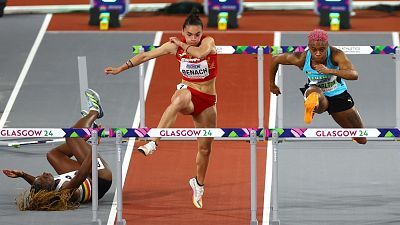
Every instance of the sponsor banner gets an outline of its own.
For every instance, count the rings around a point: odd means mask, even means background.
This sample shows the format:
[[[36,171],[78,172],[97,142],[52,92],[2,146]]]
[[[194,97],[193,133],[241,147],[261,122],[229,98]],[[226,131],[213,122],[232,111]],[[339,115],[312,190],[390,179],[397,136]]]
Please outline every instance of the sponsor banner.
[[[97,7],[102,11],[118,10],[120,14],[124,15],[128,11],[129,1],[125,0],[93,0],[92,5],[92,7]]]
[[[186,138],[197,137],[222,137],[225,133],[222,129],[218,128],[181,128],[183,129],[175,128],[170,128],[166,129],[158,128],[151,128],[146,134],[150,137],[176,137],[183,138],[188,137]]]
[[[319,138],[323,137],[326,138],[326,137],[330,138],[351,137],[379,137],[381,133],[378,129],[329,129],[325,129],[309,128],[303,133],[305,137],[310,138],[308,137],[315,138]]]
[[[3,128],[5,129],[0,129],[0,137],[64,137],[66,133],[61,129],[53,128],[46,129],[44,128]]]
[[[373,52],[373,48],[372,50],[371,46],[333,46],[343,51],[344,53],[349,54],[371,54]]]
[[[304,52],[308,50],[308,46],[216,46],[218,54],[257,54],[258,48],[261,47],[263,48],[263,54],[270,54],[274,55],[282,53]],[[343,51],[344,53],[357,55],[360,54],[364,55],[375,54],[395,54],[396,52],[397,46],[382,46],[384,45],[378,46],[333,46]],[[145,52],[152,50],[160,46],[153,46],[151,45],[147,46],[133,45],[132,48],[133,54],[138,54],[140,49],[143,48]]]
[[[327,10],[331,12],[336,12],[351,11],[351,0],[317,0],[315,3],[316,11],[319,12],[322,10]]]
[[[242,2],[243,1],[237,0],[222,0],[224,1],[218,0],[207,0],[208,8],[209,13],[212,10],[221,11],[219,12],[223,11],[227,12],[228,11],[233,11],[238,12],[241,6]]]
[[[217,54],[231,54],[235,53],[235,48],[232,46],[216,46],[217,50]]]

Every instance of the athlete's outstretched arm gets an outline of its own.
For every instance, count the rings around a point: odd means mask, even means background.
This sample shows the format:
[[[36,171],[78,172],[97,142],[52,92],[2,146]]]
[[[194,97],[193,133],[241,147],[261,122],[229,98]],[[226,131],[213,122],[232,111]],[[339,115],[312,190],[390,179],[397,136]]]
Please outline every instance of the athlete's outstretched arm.
[[[22,178],[31,185],[32,185],[35,179],[35,177],[29,174],[19,170],[16,170],[4,169],[3,172],[5,175],[11,178],[16,178],[20,177]]]
[[[115,75],[130,68],[134,67],[149,60],[168,54],[173,54],[175,53],[177,49],[176,45],[170,42],[166,42],[161,46],[150,51],[137,54],[126,62],[118,67],[112,68],[114,67],[109,67],[105,68],[104,73],[109,74]]]
[[[175,37],[171,37],[170,40],[171,42],[185,50],[185,52],[197,58],[203,58],[209,54],[212,53],[216,53],[216,48],[214,40],[212,37],[207,37],[203,39],[199,47],[189,45],[185,43],[184,43],[177,38]]]
[[[299,67],[301,67],[302,55],[302,53],[281,53],[283,54],[276,55],[272,57],[272,60],[270,68],[270,90],[273,94],[277,95],[281,94],[279,87],[275,84],[275,80],[276,74],[280,64],[285,65],[295,65]]]

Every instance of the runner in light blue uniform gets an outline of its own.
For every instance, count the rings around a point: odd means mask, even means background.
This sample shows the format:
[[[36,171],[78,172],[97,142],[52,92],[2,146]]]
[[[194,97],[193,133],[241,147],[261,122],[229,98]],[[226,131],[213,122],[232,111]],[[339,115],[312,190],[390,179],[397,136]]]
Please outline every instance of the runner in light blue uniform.
[[[303,70],[304,74],[308,77],[308,85],[314,85],[320,88],[325,96],[332,97],[341,94],[345,91],[347,91],[347,87],[344,80],[334,75],[328,74],[321,74],[319,73],[311,67],[311,52],[307,51],[306,55],[306,59]],[[338,70],[339,67],[332,64],[331,58],[331,52],[330,48],[327,48],[327,63],[326,67],[330,69],[334,69]]]
[[[308,46],[309,50],[305,52],[283,53],[272,57],[270,72],[270,90],[273,94],[277,95],[281,94],[279,87],[275,83],[275,78],[279,65],[294,65],[301,69],[307,77],[308,81],[304,88],[300,88],[305,98],[304,107],[304,122],[308,124],[312,122],[314,113],[320,114],[327,111],[337,123],[343,128],[364,128],[360,115],[354,104],[354,100],[347,91],[347,87],[344,80],[358,80],[358,73],[351,62],[342,51],[329,45],[328,40],[328,35],[326,31],[316,29],[308,34]],[[365,137],[358,137],[352,140],[364,145],[367,141]]]

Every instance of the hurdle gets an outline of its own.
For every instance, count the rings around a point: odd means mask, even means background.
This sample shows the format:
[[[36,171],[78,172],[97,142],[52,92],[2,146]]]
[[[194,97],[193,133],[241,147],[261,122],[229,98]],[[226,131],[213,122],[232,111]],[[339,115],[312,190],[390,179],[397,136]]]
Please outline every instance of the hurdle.
[[[279,225],[280,223],[279,217],[278,194],[278,166],[279,152],[278,148],[279,144],[288,141],[297,141],[301,140],[306,141],[310,138],[313,140],[333,140],[339,138],[347,138],[364,137],[368,139],[373,138],[383,141],[387,140],[391,141],[399,139],[400,135],[400,129],[396,128],[372,128],[362,129],[350,128],[352,129],[334,128],[292,128],[282,129],[279,128],[271,130],[272,147],[273,155],[271,194],[271,214],[270,225]]]
[[[400,76],[400,46],[396,49],[396,53],[394,57],[396,65],[396,127],[400,127],[400,104],[398,104],[400,101]]]
[[[99,142],[98,137],[107,138],[116,138],[116,147],[117,161],[116,166],[117,176],[117,216],[116,225],[125,225],[126,221],[122,217],[122,160],[121,152],[122,146],[122,138],[149,138],[160,137],[168,139],[178,137],[182,139],[189,138],[245,138],[250,142],[251,188],[251,209],[250,207],[251,216],[250,225],[258,225],[257,216],[257,196],[256,145],[259,140],[263,140],[270,132],[262,128],[165,128],[112,128],[108,129],[102,128],[5,128],[0,130],[0,137],[37,138],[89,138],[92,149],[92,224],[101,225],[102,221],[98,217],[97,213],[98,207],[98,184],[97,161],[97,155]]]
[[[87,63],[86,56],[77,56],[78,74],[79,79],[80,95],[80,99],[81,111],[85,109],[87,106],[85,94],[85,92],[88,88],[88,80]],[[54,143],[60,143],[65,141],[64,138],[57,138],[53,139],[45,138],[46,139],[32,140],[22,141],[19,139],[5,140],[1,140],[0,142],[0,146],[19,148],[19,147],[27,145],[45,144]]]
[[[228,54],[240,54],[244,55],[253,54],[257,54],[257,64],[258,94],[258,127],[260,128],[264,127],[264,74],[263,70],[264,56],[266,54],[276,55],[282,53],[291,53],[304,52],[308,50],[308,47],[304,45],[294,46],[277,46],[260,45],[256,46],[216,46],[217,50],[217,54],[225,55]],[[332,46],[341,50],[345,53],[351,55],[358,55],[391,54],[395,55],[394,57],[396,65],[396,102],[400,102],[400,46],[372,45],[370,46]],[[132,53],[137,54],[153,50],[160,46],[150,45],[132,45]],[[396,123],[397,127],[400,127],[400,104],[396,104]],[[140,66],[140,87],[144,87],[143,70]],[[140,108],[144,110],[145,105],[144,98],[140,97]],[[140,124],[145,124],[145,119],[141,112]],[[142,93],[144,88],[140,88],[140,95],[145,95]],[[282,116],[283,115],[278,115],[278,121]],[[279,113],[283,113],[281,109]]]
[[[271,203],[271,216],[270,225],[279,225],[278,197],[278,145],[283,142],[296,139],[305,141],[309,138],[320,139],[327,138],[331,139],[344,138],[364,137],[368,139],[373,138],[384,140],[398,140],[400,137],[400,128],[351,128],[347,129],[341,128],[272,128],[268,129],[264,128],[111,128],[107,129],[103,128],[5,128],[0,130],[0,137],[11,137],[66,138],[90,138],[90,143],[92,146],[92,224],[96,224],[101,225],[101,220],[97,218],[98,202],[97,163],[98,137],[107,138],[116,138],[117,161],[116,165],[117,175],[117,219],[116,224],[121,225],[125,225],[126,221],[122,217],[122,163],[121,150],[122,138],[152,138],[156,137],[169,138],[178,137],[182,139],[187,138],[230,138],[234,137],[239,138],[247,138],[250,143],[250,149],[251,169],[250,173],[251,179],[250,208],[251,216],[250,225],[258,225],[257,214],[257,167],[256,145],[259,140],[272,140],[273,153]]]

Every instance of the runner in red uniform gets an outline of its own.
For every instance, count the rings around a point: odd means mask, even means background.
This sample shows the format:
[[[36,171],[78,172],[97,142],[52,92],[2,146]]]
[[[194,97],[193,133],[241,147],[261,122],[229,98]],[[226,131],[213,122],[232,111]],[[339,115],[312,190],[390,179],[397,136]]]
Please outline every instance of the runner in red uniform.
[[[169,54],[175,55],[180,64],[180,72],[182,76],[182,82],[177,85],[177,89],[171,99],[171,103],[164,112],[157,127],[160,128],[168,128],[172,127],[176,120],[178,113],[192,116],[196,128],[215,128],[217,123],[216,96],[216,91],[215,84],[217,73],[217,52],[213,37],[203,35],[203,24],[196,12],[192,12],[186,19],[182,28],[182,38],[171,37],[170,40],[154,50],[142,53],[135,56],[117,68],[109,67],[105,68],[105,73],[114,75],[154,58]],[[198,151],[196,159],[197,168],[196,177],[189,180],[189,183],[193,191],[193,204],[198,208],[203,208],[202,197],[204,190],[204,182],[210,156],[213,138],[198,138]],[[146,144],[137,148],[146,156],[153,153],[160,142],[160,138],[156,138]]]

